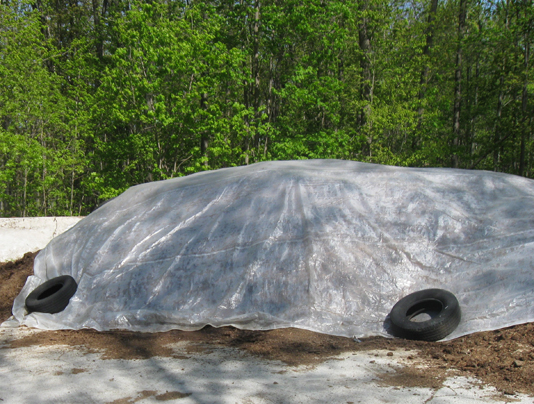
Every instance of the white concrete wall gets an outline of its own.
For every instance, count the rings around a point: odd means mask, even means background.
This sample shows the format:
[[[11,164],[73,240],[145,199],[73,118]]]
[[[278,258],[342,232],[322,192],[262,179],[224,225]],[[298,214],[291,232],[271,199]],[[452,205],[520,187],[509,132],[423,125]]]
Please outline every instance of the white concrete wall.
[[[20,258],[27,252],[31,252],[39,250],[45,247],[51,239],[71,228],[84,217],[36,217],[34,218],[0,218],[0,262],[10,261]]]

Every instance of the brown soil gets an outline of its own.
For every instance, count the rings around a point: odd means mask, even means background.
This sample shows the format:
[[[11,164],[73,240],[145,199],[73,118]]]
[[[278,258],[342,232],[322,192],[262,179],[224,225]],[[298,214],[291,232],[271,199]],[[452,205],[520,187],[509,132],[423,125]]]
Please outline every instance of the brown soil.
[[[103,359],[145,359],[155,356],[184,358],[193,353],[210,351],[222,347],[231,347],[241,349],[253,355],[267,359],[281,361],[290,366],[311,366],[342,353],[351,352],[355,354],[362,352],[378,356],[383,355],[406,358],[406,366],[397,372],[383,376],[382,384],[404,387],[420,386],[438,388],[446,377],[456,375],[476,378],[495,387],[504,394],[525,393],[534,396],[534,322],[494,331],[477,333],[446,342],[423,342],[377,337],[367,338],[358,343],[348,338],[331,336],[293,328],[264,331],[249,331],[226,327],[219,328],[207,327],[199,331],[189,332],[176,330],[162,333],[140,333],[124,331],[99,332],[92,330],[73,330],[50,331],[33,333],[4,345],[3,349],[40,345],[67,345],[90,352],[100,352]],[[27,277],[33,273],[33,259],[37,253],[29,253],[16,262],[0,263],[0,323],[10,317],[13,300],[24,284]],[[172,345],[180,342],[185,343],[185,350],[176,351]]]
[[[4,263],[0,263],[0,323],[4,321],[11,316],[11,312],[14,299],[19,293],[26,281],[27,277],[33,274],[33,261],[38,252],[31,253],[26,253],[23,258],[16,261],[12,261]]]

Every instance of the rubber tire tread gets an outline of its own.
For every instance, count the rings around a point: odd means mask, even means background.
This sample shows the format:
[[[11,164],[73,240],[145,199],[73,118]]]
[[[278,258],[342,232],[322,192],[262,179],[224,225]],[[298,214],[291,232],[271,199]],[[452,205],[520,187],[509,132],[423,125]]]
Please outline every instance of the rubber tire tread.
[[[408,295],[398,301],[390,312],[391,332],[394,336],[412,340],[437,341],[444,338],[456,329],[461,320],[461,309],[458,300],[451,292],[441,289],[426,289]],[[443,308],[438,315],[427,321],[419,322],[412,322],[407,314],[415,306],[430,300],[441,302]]]
[[[77,284],[73,277],[67,275],[63,275],[49,280],[40,285],[31,292],[26,298],[25,303],[28,313],[38,312],[54,314],[63,311],[69,303],[71,298],[75,293],[77,289]],[[60,285],[59,289],[50,295],[43,298],[39,298],[43,295],[58,287]]]

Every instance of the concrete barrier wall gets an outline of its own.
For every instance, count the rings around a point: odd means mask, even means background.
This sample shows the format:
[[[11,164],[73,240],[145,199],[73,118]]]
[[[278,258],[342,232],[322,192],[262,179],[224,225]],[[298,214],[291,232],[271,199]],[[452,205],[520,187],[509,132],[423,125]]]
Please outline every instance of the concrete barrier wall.
[[[15,260],[22,257],[27,252],[31,252],[39,250],[45,247],[51,239],[71,228],[84,217],[33,217],[31,218],[0,218],[0,262]]]

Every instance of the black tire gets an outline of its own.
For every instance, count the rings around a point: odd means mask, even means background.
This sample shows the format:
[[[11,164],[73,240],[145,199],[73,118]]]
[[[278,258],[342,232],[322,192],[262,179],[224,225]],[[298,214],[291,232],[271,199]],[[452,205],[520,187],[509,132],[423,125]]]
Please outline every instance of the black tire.
[[[415,340],[436,341],[445,337],[455,330],[460,322],[461,318],[461,310],[458,301],[454,295],[446,290],[438,289],[425,289],[406,296],[397,302],[391,311],[390,315],[391,327],[391,334],[398,337]],[[411,320],[420,313],[425,313],[429,314],[431,318],[429,320],[418,322]]]
[[[25,301],[26,308],[29,313],[36,312],[51,313],[51,314],[63,311],[69,303],[70,299],[75,293],[77,289],[77,283],[70,275],[63,275],[49,280],[40,285],[29,294]]]

